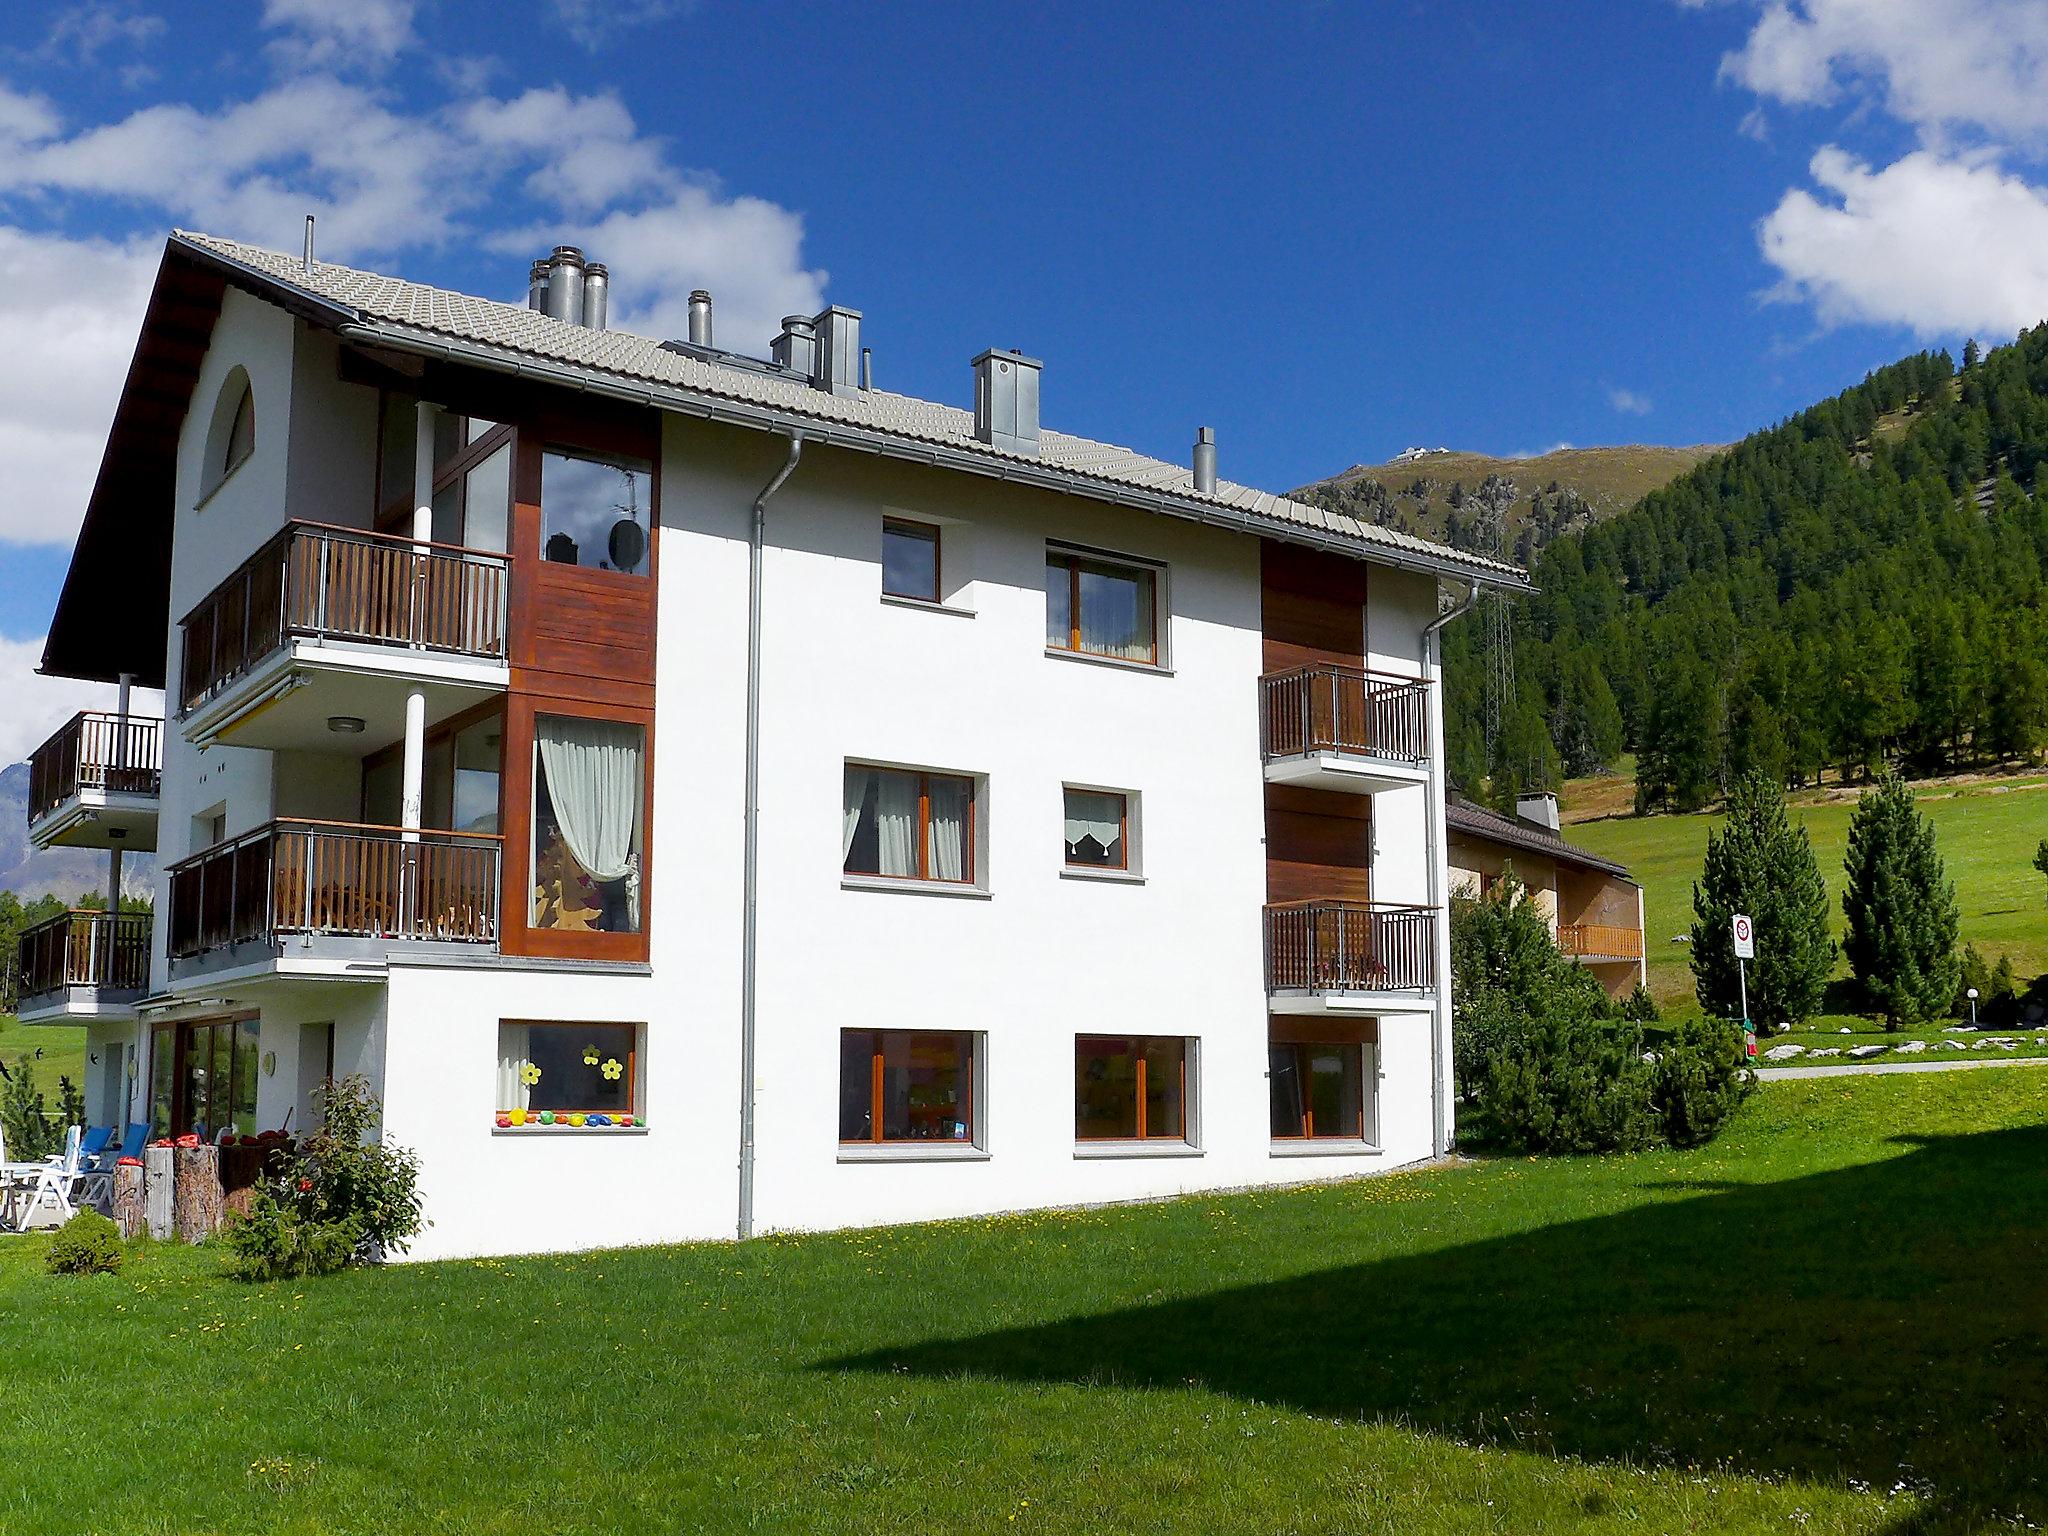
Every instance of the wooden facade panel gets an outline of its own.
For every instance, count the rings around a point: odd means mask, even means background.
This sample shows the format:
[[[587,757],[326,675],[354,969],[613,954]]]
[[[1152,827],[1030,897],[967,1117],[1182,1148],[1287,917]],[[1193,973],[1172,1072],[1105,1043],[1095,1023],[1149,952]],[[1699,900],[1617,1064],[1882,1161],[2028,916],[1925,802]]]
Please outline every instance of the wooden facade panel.
[[[1268,672],[1316,662],[1364,666],[1368,565],[1364,562],[1269,541],[1261,549],[1263,666]]]
[[[1273,785],[1267,789],[1266,835],[1269,902],[1340,899],[1364,902],[1370,899],[1372,840],[1369,798]]]

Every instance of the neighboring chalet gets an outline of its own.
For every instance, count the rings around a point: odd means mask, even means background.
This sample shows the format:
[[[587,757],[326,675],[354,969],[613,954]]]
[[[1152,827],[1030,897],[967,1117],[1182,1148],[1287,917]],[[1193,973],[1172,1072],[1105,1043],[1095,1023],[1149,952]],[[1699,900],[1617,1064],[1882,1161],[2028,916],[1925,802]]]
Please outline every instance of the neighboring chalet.
[[[962,407],[873,388],[858,311],[788,317],[757,355],[714,342],[710,295],[693,295],[686,338],[643,338],[605,328],[609,274],[571,247],[503,276],[525,303],[463,296],[301,256],[183,232],[170,238],[42,661],[47,674],[165,689],[168,720],[81,716],[36,754],[33,839],[161,854],[153,917],[73,914],[26,938],[23,1018],[87,1025],[93,1117],[209,1139],[307,1123],[330,1076],[363,1073],[383,1102],[384,1134],[420,1154],[428,1227],[412,1257],[530,1252],[949,1217],[1360,1174],[1431,1157],[1452,1133],[1439,629],[1484,588],[1527,590],[1520,570],[1221,479],[1207,428],[1182,464],[1040,426],[1041,364],[1008,350],[963,359]]]
[[[1591,969],[1611,997],[1624,998],[1646,980],[1642,887],[1631,879],[1625,867],[1570,844],[1561,836],[1555,795],[1522,796],[1512,818],[1482,807],[1452,792],[1447,808],[1450,878],[1454,893],[1471,896],[1492,885],[1510,865],[1550,928],[1562,952]]]

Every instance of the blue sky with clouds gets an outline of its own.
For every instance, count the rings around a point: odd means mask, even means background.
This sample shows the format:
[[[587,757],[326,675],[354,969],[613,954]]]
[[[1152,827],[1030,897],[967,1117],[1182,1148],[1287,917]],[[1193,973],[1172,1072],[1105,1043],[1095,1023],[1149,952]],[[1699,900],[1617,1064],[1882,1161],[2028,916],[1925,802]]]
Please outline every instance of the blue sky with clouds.
[[[1794,410],[1919,344],[2002,337],[2048,313],[2048,10],[2041,0],[1589,0],[1569,6],[1450,0],[1262,5],[836,6],[685,0],[207,0],[23,4],[0,58],[0,339],[14,363],[0,383],[0,446],[12,468],[0,509],[0,697],[0,762],[16,756],[81,695],[27,679],[89,484],[164,231],[176,224],[294,249],[303,212],[319,214],[321,255],[483,293],[520,296],[528,255],[572,238],[613,267],[618,322],[673,335],[691,287],[715,291],[722,344],[763,349],[778,315],[829,300],[863,309],[881,385],[968,404],[970,356],[993,343],[1044,358],[1047,422],[1179,459],[1199,423],[1217,428],[1225,474],[1279,489],[1422,442],[1526,453],[1560,443],[1724,441]]]

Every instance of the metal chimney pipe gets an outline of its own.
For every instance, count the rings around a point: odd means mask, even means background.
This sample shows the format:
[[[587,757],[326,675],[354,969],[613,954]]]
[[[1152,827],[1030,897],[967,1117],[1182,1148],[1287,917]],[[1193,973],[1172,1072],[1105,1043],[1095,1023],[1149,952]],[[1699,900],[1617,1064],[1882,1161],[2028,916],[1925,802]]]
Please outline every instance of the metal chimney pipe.
[[[609,276],[607,267],[600,263],[590,263],[585,270],[582,323],[593,330],[605,330],[607,321]]]
[[[873,348],[864,346],[861,351],[859,387],[864,391],[873,389],[872,370]]]
[[[781,331],[771,345],[771,361],[783,368],[808,378],[814,374],[817,352],[817,337],[812,317],[792,315],[783,318]]]
[[[714,347],[713,334],[712,297],[708,290],[698,289],[690,293],[688,311],[688,340],[690,344],[707,348]]]
[[[311,274],[315,269],[314,243],[315,237],[315,216],[309,213],[305,218],[302,258],[302,273]]]
[[[548,261],[548,288],[545,311],[552,317],[573,324],[582,324],[585,266],[583,254],[579,247],[564,245],[555,247]]]
[[[1217,483],[1215,435],[1212,427],[1199,427],[1193,450],[1193,488],[1198,494],[1214,495]]]
[[[530,271],[528,304],[531,309],[545,313],[547,308],[547,297],[549,286],[549,269],[547,259],[537,259],[532,264]]]

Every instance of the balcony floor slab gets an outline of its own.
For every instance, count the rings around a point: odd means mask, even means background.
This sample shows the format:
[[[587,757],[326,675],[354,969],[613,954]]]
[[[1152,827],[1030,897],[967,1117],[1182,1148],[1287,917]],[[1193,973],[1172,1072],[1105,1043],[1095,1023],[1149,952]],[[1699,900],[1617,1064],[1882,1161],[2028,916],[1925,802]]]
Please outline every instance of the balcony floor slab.
[[[75,986],[22,997],[17,1004],[17,1020],[23,1024],[75,1025],[96,1022],[131,1022],[137,1015],[137,1006],[144,994],[139,990]]]
[[[29,842],[42,851],[56,846],[98,848],[152,852],[156,849],[159,805],[158,796],[83,788],[44,814],[28,821]]]
[[[314,640],[301,637],[291,640],[180,719],[179,726],[186,739],[200,745],[216,743],[273,750],[336,750],[344,741],[363,754],[394,742],[402,735],[405,696],[416,687],[426,693],[430,725],[508,690],[511,671],[506,663],[438,652]],[[329,728],[330,719],[362,719],[365,730],[343,737]]]
[[[1428,783],[1428,769],[1400,762],[1341,752],[1319,752],[1266,759],[1264,772],[1267,783],[1369,795]]]
[[[1268,992],[1268,1009],[1274,1014],[1337,1017],[1389,1017],[1403,1015],[1426,1017],[1435,1011],[1436,1003],[1433,995],[1414,992],[1370,992],[1298,990]]]

